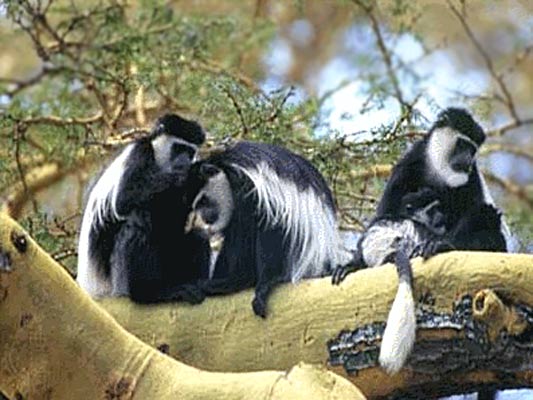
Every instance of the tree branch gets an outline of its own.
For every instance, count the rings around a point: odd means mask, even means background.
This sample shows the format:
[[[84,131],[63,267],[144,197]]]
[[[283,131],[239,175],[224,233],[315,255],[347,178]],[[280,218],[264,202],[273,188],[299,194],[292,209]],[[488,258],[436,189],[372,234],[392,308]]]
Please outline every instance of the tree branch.
[[[288,284],[276,288],[269,302],[269,314],[266,320],[258,319],[251,310],[252,291],[247,291],[233,295],[208,299],[200,306],[176,305],[162,305],[154,307],[139,307],[124,299],[105,299],[100,302],[125,328],[155,347],[165,344],[172,355],[193,365],[215,370],[240,371],[271,369],[284,369],[298,361],[321,364],[329,363],[329,368],[349,378],[370,398],[388,397],[394,394],[404,398],[418,390],[428,396],[461,393],[466,389],[490,384],[499,387],[521,387],[530,385],[529,376],[533,359],[533,338],[528,333],[533,327],[533,267],[533,256],[526,255],[472,252],[451,252],[423,262],[419,259],[414,261],[415,295],[419,328],[414,352],[405,369],[395,376],[387,376],[377,365],[377,353],[385,321],[397,288],[397,273],[392,265],[360,271],[351,275],[339,286],[332,286],[329,277],[305,281],[295,286]],[[505,381],[499,378],[505,373]]]
[[[4,214],[0,215],[0,328],[0,390],[10,398],[101,399],[181,399],[185,400],[234,399],[321,400],[364,399],[360,392],[345,379],[323,368],[312,367],[301,363],[287,371],[267,371],[235,374],[203,371],[178,362],[150,347],[123,329],[78,287],[62,268],[37,246],[16,223]]]
[[[504,103],[507,107],[514,122],[519,123],[520,119],[517,113],[513,98],[503,79],[502,74],[497,73],[493,61],[476,37],[468,24],[463,13],[454,6],[451,0],[447,0],[448,7],[460,22],[467,36],[483,59],[488,70],[491,76],[498,86],[505,99]]]

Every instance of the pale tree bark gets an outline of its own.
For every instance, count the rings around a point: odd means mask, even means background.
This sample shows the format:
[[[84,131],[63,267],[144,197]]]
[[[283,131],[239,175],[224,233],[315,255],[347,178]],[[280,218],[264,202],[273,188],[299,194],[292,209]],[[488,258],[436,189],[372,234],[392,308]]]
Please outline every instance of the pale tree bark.
[[[298,362],[319,363],[348,378],[370,398],[397,396],[401,398],[416,393],[423,398],[440,395],[469,392],[491,385],[502,388],[532,386],[533,379],[533,256],[529,255],[471,252],[453,252],[435,257],[425,262],[414,260],[415,294],[418,321],[417,342],[406,367],[397,376],[387,376],[377,365],[380,338],[398,284],[394,267],[390,265],[351,274],[340,286],[332,286],[329,278],[305,281],[298,285],[283,285],[275,290],[269,302],[267,320],[256,317],[251,310],[252,291],[207,300],[200,306],[181,305],[138,306],[125,299],[105,299],[99,303],[114,316],[120,324],[151,345],[168,349],[171,355],[191,365],[209,370],[240,371],[288,368]]]
[[[364,399],[355,386],[332,372],[300,363],[288,372],[268,371],[245,373],[216,373],[203,371],[178,362],[145,344],[122,328],[78,287],[68,274],[31,240],[15,222],[2,213],[0,217],[0,390],[11,399],[241,399]],[[168,305],[170,311],[176,305]]]
[[[267,320],[256,317],[251,310],[252,291],[206,300],[202,305],[172,304],[141,306],[124,299],[104,299],[99,302],[121,325],[147,343],[164,350],[176,359],[203,370],[234,372],[273,370],[287,370],[301,362],[322,365],[348,378],[370,398],[405,396],[415,393],[423,397],[471,391],[490,385],[501,388],[533,386],[533,255],[472,252],[451,252],[426,261],[414,260],[415,293],[419,329],[414,351],[405,368],[393,378],[384,374],[376,363],[381,333],[397,287],[395,268],[389,265],[352,274],[339,286],[332,286],[329,278],[305,281],[298,285],[280,285],[270,299]],[[221,398],[215,388],[228,390],[228,398],[237,398],[259,382],[271,388],[279,374],[240,377],[229,374],[212,375],[181,365],[176,373],[169,359],[150,351],[120,331],[115,322],[95,306],[41,250],[31,243],[26,253],[20,256],[9,242],[11,233],[21,230],[4,216],[0,223],[0,247],[11,254],[12,273],[0,272],[0,389],[33,387],[42,381],[55,388],[68,381],[66,391],[79,386],[90,390],[133,382],[136,391],[163,377],[165,384],[196,395],[201,389],[207,398]],[[149,366],[163,362],[153,375],[138,372],[138,364],[150,357]],[[171,385],[169,375],[187,377]],[[324,380],[313,378],[304,382],[314,381],[323,389]],[[344,387],[341,381],[330,385],[337,390]]]

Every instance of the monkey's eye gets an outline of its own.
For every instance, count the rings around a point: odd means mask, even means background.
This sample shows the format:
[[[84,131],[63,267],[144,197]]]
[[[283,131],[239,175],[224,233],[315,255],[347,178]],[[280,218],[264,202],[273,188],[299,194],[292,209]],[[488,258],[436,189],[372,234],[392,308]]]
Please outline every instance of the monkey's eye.
[[[202,163],[200,167],[200,172],[203,177],[206,178],[213,176],[220,171],[220,169],[214,165],[207,163]]]
[[[174,143],[172,146],[171,153],[172,157],[176,157],[182,154],[187,154],[191,160],[194,156],[195,150],[191,147],[184,144],[178,143]]]
[[[21,234],[14,231],[11,234],[11,240],[16,249],[21,253],[24,253],[27,249],[27,241],[26,237],[22,234]]]
[[[211,203],[207,196],[203,195],[198,201],[196,205],[196,208],[208,207],[210,204]]]

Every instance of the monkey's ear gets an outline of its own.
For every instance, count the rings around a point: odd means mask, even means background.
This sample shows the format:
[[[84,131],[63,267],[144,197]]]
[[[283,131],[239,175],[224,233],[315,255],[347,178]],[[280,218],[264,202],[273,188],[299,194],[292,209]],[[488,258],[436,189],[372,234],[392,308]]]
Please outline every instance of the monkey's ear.
[[[222,170],[218,167],[212,164],[208,163],[202,163],[200,167],[200,175],[205,178],[209,178],[215,175],[221,171]]]

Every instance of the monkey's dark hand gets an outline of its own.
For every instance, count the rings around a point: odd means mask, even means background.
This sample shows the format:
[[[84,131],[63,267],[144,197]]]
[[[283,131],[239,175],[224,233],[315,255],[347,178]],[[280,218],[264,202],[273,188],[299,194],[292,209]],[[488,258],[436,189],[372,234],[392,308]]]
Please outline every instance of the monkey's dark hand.
[[[262,299],[256,296],[253,300],[252,303],[252,307],[255,314],[256,315],[264,319],[266,318],[266,302]]]
[[[359,268],[354,264],[350,264],[346,265],[338,266],[334,269],[332,276],[332,284],[334,285],[338,285],[345,279],[347,275],[358,270]]]
[[[444,240],[436,240],[430,241],[423,246],[422,252],[422,256],[424,260],[426,260],[433,256],[444,252],[451,251],[455,249],[453,245],[447,240],[443,239]]]
[[[425,187],[415,192],[410,192],[403,196],[401,200],[401,208],[408,205],[415,209],[423,208],[424,207],[436,200],[438,200],[438,193],[432,189],[427,187]]]

